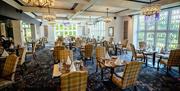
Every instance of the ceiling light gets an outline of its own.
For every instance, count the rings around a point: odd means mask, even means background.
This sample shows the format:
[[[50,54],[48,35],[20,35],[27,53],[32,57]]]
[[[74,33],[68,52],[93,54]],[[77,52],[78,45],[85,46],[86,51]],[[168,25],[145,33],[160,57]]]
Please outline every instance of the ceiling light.
[[[107,10],[107,15],[104,20],[104,22],[108,23],[112,21],[112,20],[108,15],[108,7]]]
[[[48,21],[53,21],[57,18],[55,17],[57,16],[50,14],[50,8],[48,6],[48,12],[49,14],[48,15],[44,15],[43,18],[44,19]]]
[[[160,5],[158,4],[152,4],[151,0],[150,0],[150,4],[144,7],[142,7],[141,12],[142,10],[142,14],[146,16],[159,15],[160,9]]]
[[[56,0],[21,0],[25,3],[26,3],[27,6],[40,7],[50,7],[54,6],[54,1]]]

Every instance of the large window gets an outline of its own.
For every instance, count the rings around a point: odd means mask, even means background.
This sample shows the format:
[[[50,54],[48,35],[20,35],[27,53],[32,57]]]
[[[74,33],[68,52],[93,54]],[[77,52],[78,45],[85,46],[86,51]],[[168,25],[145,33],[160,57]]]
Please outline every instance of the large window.
[[[163,47],[168,50],[175,49],[177,47],[178,41],[178,34],[180,23],[180,7],[176,8],[164,10],[161,11],[160,14],[159,20],[157,20],[156,21],[155,16],[148,17],[148,19],[141,15],[138,15],[134,16],[137,22],[134,22],[137,27],[137,40],[138,42],[142,41],[146,41],[147,45],[147,47],[157,50]]]
[[[105,35],[105,22],[101,21],[98,22],[97,22],[93,25],[90,26],[90,28],[91,36],[96,38],[100,37],[104,37]]]
[[[57,23],[55,27],[56,27],[56,37],[59,36],[65,36],[63,37],[68,36],[76,36],[77,26],[77,24],[75,23],[65,22],[67,23]]]

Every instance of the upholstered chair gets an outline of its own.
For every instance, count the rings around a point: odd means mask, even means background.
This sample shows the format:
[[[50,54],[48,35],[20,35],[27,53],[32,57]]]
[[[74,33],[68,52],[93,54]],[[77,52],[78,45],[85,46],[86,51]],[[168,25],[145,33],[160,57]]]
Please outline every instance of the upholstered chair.
[[[166,59],[161,56],[158,62],[158,66],[157,70],[159,70],[159,64],[164,64],[167,68],[167,74],[168,72],[171,68],[172,66],[179,67],[179,75],[180,73],[180,49],[174,49],[176,50],[172,50],[171,49],[170,54],[168,59]]]
[[[63,46],[55,46],[54,49],[53,54],[54,60],[55,62],[59,61],[58,58],[58,53],[60,50],[64,50],[66,48]]]
[[[131,87],[135,87],[136,85],[136,81],[138,77],[138,75],[140,71],[142,63],[143,62],[139,62],[133,61],[127,64],[126,65],[124,71],[119,73],[114,73],[112,77],[112,82],[116,85],[122,89],[128,88]]]
[[[86,91],[87,85],[88,72],[86,71],[74,71],[76,72],[71,72],[66,74],[62,74],[60,78],[60,91]]]
[[[26,49],[27,48],[23,47],[18,49],[19,56],[19,60],[18,64],[21,65],[25,62]]]
[[[92,55],[93,51],[93,45],[91,44],[86,44],[85,47],[84,54],[84,58],[85,60],[88,59],[92,60],[92,64],[93,63],[93,59]]]
[[[66,50],[62,50],[58,51],[58,54],[57,59],[61,62],[66,62],[68,58],[68,55],[72,61],[73,59],[73,54],[72,50],[64,49]]]
[[[145,58],[146,59],[144,54],[142,53],[137,53],[133,44],[131,42],[130,45],[132,53],[132,55],[131,62],[134,58],[136,60],[140,58],[142,60],[143,60],[143,58],[145,63]]]
[[[122,41],[121,48],[122,52],[126,52],[127,55],[127,48],[128,40],[126,39]]]
[[[101,67],[99,62],[102,60],[100,59],[105,57],[106,50],[105,47],[99,46],[97,47],[96,48],[96,73],[98,71],[98,67]]]
[[[2,71],[0,77],[0,89],[2,89],[8,86],[13,84],[14,82],[14,77],[17,65],[18,61],[18,57],[14,54],[10,54],[12,55],[9,55],[6,59],[3,70]]]

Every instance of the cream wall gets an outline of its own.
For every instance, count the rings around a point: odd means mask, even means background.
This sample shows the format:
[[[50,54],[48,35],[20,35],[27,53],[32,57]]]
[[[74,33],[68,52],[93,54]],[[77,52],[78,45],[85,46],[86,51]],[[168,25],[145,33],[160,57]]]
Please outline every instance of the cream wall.
[[[110,37],[108,33],[108,28],[110,27],[114,27],[114,36],[113,39],[114,37],[114,42],[117,43],[121,41],[122,41],[123,36],[122,38],[123,35],[122,30],[123,32],[123,25],[122,27],[123,21],[122,22],[123,18],[124,17],[118,16],[116,16],[116,19],[112,18],[112,21],[110,23],[106,23],[106,28],[105,39],[108,40],[109,40]]]

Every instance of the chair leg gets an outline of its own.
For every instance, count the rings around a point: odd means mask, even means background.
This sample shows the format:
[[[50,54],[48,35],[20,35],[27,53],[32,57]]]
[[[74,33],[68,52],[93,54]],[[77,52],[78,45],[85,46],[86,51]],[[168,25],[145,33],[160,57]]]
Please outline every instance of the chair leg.
[[[96,73],[98,70],[98,65],[96,65]]]
[[[169,71],[169,67],[167,65],[166,70],[167,70],[166,73],[167,75]]]
[[[180,65],[179,67],[179,75],[180,73]]]
[[[103,69],[101,69],[101,80],[103,80]]]
[[[134,87],[134,91],[137,91],[137,87],[135,85]]]
[[[131,61],[133,61],[133,57],[132,55]]]
[[[157,71],[159,71],[159,65],[160,61],[158,61],[157,67]]]

